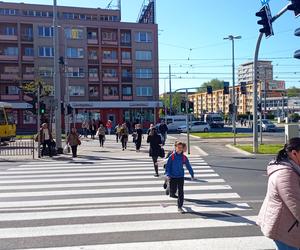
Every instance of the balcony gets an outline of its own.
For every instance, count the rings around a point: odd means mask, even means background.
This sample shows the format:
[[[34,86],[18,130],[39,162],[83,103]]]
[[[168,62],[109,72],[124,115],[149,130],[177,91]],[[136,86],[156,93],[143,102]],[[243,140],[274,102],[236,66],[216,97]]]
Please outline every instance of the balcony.
[[[110,77],[106,76],[103,76],[102,80],[105,82],[118,82],[119,81],[118,77],[114,77],[108,76]]]
[[[131,47],[132,46],[131,42],[122,41],[120,42],[121,46],[127,47]]]
[[[33,42],[33,36],[31,35],[24,34],[21,36],[21,40],[27,42]]]
[[[14,35],[0,35],[0,40],[3,41],[17,41],[18,40],[18,36]]]
[[[91,65],[99,65],[99,60],[97,59],[88,59],[88,64]]]
[[[122,64],[132,64],[132,60],[130,59],[123,59],[121,60]]]
[[[2,101],[16,101],[20,100],[20,96],[18,95],[2,95],[0,96]]]
[[[130,76],[126,76],[128,77],[122,77],[121,81],[122,79],[122,82],[127,83],[131,83],[133,80],[134,79]]]
[[[22,60],[24,61],[28,61],[33,62],[34,60],[34,56],[22,56]]]
[[[34,74],[23,74],[23,80],[27,80],[31,81],[34,80],[35,77]]]
[[[4,80],[15,81],[19,79],[18,73],[4,73],[2,74],[1,75],[1,80]]]
[[[18,56],[16,55],[0,55],[0,60],[7,61],[18,61]]]
[[[129,101],[133,100],[133,96],[124,96],[121,98],[125,101]]]
[[[118,63],[118,59],[107,59],[103,58],[102,61],[102,63],[111,64],[117,64]]]
[[[99,82],[99,77],[89,77],[89,82]]]
[[[103,96],[103,100],[107,100],[108,102],[108,100],[115,101],[119,100],[119,96]]]
[[[96,38],[88,38],[87,42],[89,43],[87,44],[94,45],[98,45],[99,44],[99,40]]]
[[[105,45],[118,45],[118,41],[116,40],[102,40],[102,44]]]

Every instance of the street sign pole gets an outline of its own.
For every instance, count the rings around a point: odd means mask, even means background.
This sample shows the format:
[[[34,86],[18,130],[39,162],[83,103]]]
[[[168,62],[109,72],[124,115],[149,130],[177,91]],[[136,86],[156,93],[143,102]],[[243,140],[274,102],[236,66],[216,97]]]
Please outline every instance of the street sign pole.
[[[190,156],[190,128],[189,109],[188,111],[189,107],[188,93],[188,89],[186,89],[185,95],[185,99],[186,115],[186,119],[187,135],[187,145],[188,153]]]
[[[41,125],[40,108],[40,103],[41,87],[40,82],[38,82],[37,95],[37,102],[36,106],[37,118],[37,131],[38,145],[37,150],[38,148],[38,158],[41,158],[41,152],[40,148],[41,146],[40,129]]]

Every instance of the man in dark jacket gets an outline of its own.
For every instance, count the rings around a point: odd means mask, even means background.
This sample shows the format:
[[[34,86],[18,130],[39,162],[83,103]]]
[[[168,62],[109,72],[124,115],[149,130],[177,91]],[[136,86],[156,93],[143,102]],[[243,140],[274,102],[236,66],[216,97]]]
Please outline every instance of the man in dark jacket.
[[[167,135],[168,129],[167,125],[166,125],[164,120],[162,120],[161,123],[162,124],[160,124],[158,129],[160,134],[161,134],[162,140],[162,145],[165,145],[165,143],[167,139]]]

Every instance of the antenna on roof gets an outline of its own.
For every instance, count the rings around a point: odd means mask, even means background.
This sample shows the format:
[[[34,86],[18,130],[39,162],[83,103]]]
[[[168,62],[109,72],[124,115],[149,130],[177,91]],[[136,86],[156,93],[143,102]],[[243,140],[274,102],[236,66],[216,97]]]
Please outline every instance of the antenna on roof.
[[[112,4],[113,0],[111,0],[107,6],[107,7],[105,8],[110,9]]]

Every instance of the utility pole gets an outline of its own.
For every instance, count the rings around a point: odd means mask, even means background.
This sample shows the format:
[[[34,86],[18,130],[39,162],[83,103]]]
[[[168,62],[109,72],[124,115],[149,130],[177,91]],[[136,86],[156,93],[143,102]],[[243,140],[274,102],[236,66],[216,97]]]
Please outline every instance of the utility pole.
[[[189,107],[188,94],[188,90],[187,88],[185,92],[185,96],[186,112],[186,119],[187,135],[187,140],[188,154],[190,154],[190,126],[189,111]]]
[[[60,82],[59,61],[59,36],[58,32],[57,13],[57,0],[53,0],[53,28],[54,32],[53,36],[54,58],[54,74],[53,78],[54,90],[54,96],[55,102],[57,106],[55,110],[55,132],[56,142],[58,153],[62,153],[62,138],[61,117],[61,86]]]
[[[172,92],[172,81],[171,76],[172,78],[171,71],[171,65],[169,65],[169,84],[170,100],[170,116],[172,116],[172,107],[173,103]]]
[[[236,101],[235,84],[235,45],[234,40],[243,38],[240,36],[236,36],[230,35],[227,37],[223,39],[226,40],[230,40],[232,43],[232,83],[233,87],[232,96],[233,96],[232,100],[233,108],[234,108],[233,113],[233,126],[234,140],[233,144],[236,145],[236,117],[237,115],[236,110],[237,112],[236,105]]]
[[[41,149],[40,151],[41,143],[41,138],[40,131],[41,125],[40,108],[40,100],[41,90],[41,86],[40,82],[38,82],[37,93],[37,101],[36,105],[37,119],[37,126],[38,142],[38,158],[41,158]]]

